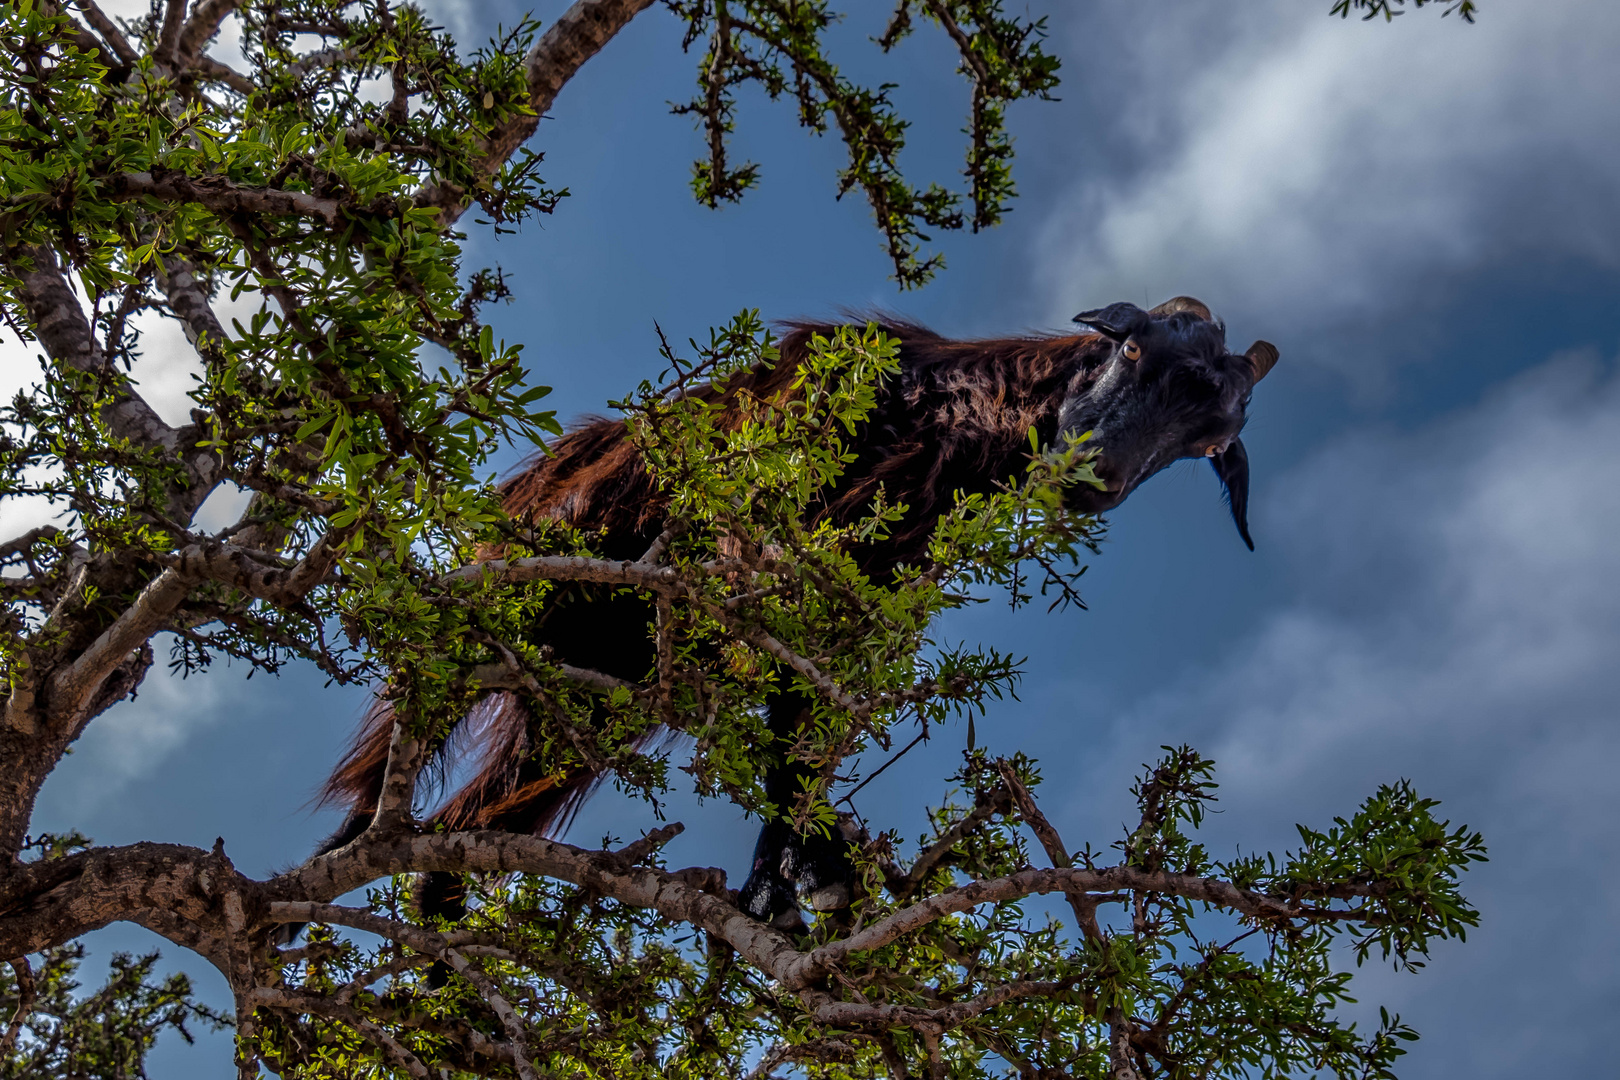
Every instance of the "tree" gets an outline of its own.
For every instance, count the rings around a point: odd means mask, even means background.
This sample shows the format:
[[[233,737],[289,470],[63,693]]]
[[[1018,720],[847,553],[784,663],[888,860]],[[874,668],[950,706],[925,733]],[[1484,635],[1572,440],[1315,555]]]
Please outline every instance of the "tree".
[[[1193,835],[1214,792],[1210,761],[1173,747],[1136,784],[1141,822],[1108,851],[1069,847],[1038,808],[1036,764],[969,749],[933,831],[910,850],[891,831],[860,836],[861,893],[796,938],[741,914],[719,870],[663,867],[658,854],[679,824],[601,851],[505,832],[435,832],[415,818],[422,762],[450,723],[493,689],[534,703],[538,741],[560,768],[589,762],[651,800],[668,784],[664,760],[634,750],[660,724],[694,737],[698,790],[827,829],[843,761],[912,723],[923,731],[1011,689],[1019,665],[993,649],[937,649],[926,635],[932,618],[986,588],[1071,599],[1071,566],[1100,526],[1062,511],[1061,489],[1090,477],[1085,446],[1033,447],[1028,470],[993,496],[964,499],[938,523],[926,562],[880,584],[855,573],[848,545],[882,535],[897,511],[883,502],[848,529],[812,526],[805,509],[844,466],[845,439],[894,365],[894,343],[854,328],[812,349],[795,403],[756,402],[726,425],[688,388],[775,359],[770,335],[746,313],[686,359],[664,345],[665,375],[620,403],[674,510],[670,529],[634,563],[596,558],[591,538],[507,520],[487,465],[502,440],[538,440],[558,430],[512,344],[497,341],[478,315],[509,292],[501,272],[463,267],[456,226],[475,205],[497,231],[558,207],[524,144],[569,78],[652,0],[580,0],[546,31],[527,20],[465,56],[414,7],[321,0],[171,0],[137,23],[114,23],[94,3],[20,2],[5,8],[0,220],[5,318],[40,350],[43,383],[0,411],[0,499],[47,498],[62,509],[54,523],[3,542],[5,712],[0,729],[0,956],[11,957],[0,1073],[72,1067],[87,1075],[128,1075],[159,1028],[204,1018],[182,982],[151,986],[148,961],[119,960],[109,986],[78,1006],[68,997],[76,937],[117,919],[135,921],[215,964],[233,989],[240,1075],[664,1076],[1155,1075],[1388,1075],[1412,1032],[1394,1016],[1366,1034],[1334,1017],[1349,984],[1334,942],[1408,966],[1477,920],[1457,885],[1482,843],[1405,785],[1387,788],[1283,856],[1214,859]],[[89,722],[137,689],[156,661],[155,640],[186,673],[223,655],[270,672],[291,661],[376,686],[396,710],[386,789],[372,826],[358,841],[264,881],[239,873],[226,854],[154,841],[115,848],[27,832],[39,787]],[[906,131],[884,88],[855,85],[825,53],[826,0],[667,0],[701,56],[691,114],[707,137],[692,189],[708,205],[739,198],[758,174],[728,157],[735,91],[751,82],[848,147],[842,189],[866,195],[901,285],[920,285],[939,267],[922,230],[992,226],[1012,196],[1004,108],[1057,85],[1039,22],[1005,14],[998,0],[899,0],[881,48],[928,24],[956,43],[970,95],[965,194],[910,185],[897,166]],[[567,582],[586,579],[656,597],[658,666],[635,685],[555,663],[523,636]],[[126,377],[146,309],[178,318],[206,368],[188,425],[165,424]],[[790,749],[821,776],[794,808],[767,808],[756,779],[769,748],[759,702],[782,679],[819,700],[816,722]],[[464,923],[427,925],[410,908],[413,873],[470,873],[479,903]],[[194,522],[203,500],[225,483],[254,493],[240,521],[211,534]],[[206,53],[224,19],[239,19],[250,70],[232,70]],[[259,297],[258,313],[226,328],[213,302],[225,292]],[[1061,892],[1072,924],[1026,908],[1027,898]],[[275,946],[278,926],[314,923],[303,946]],[[333,901],[370,884],[367,907]]]

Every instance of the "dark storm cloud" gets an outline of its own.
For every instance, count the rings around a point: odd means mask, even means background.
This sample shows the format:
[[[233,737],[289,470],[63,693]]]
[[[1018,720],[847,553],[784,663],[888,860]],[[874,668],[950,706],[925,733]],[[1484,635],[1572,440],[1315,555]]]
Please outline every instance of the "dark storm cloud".
[[[1488,836],[1494,859],[1468,882],[1486,923],[1417,978],[1368,970],[1357,981],[1364,1002],[1397,1006],[1426,1034],[1403,1077],[1601,1073],[1620,995],[1614,809],[1620,732],[1620,383],[1598,359],[1432,349],[1426,359],[1466,387],[1466,408],[1417,396],[1403,428],[1303,393],[1293,372],[1316,362],[1339,376],[1370,372],[1408,389],[1394,324],[1422,304],[1443,304],[1436,341],[1481,318],[1468,286],[1488,274],[1502,296],[1521,293],[1524,262],[1565,260],[1587,281],[1620,262],[1620,7],[1588,0],[1492,1],[1474,28],[1421,11],[1387,26],[1326,19],[1328,0],[1052,5],[1065,102],[1016,112],[1027,198],[1005,229],[953,250],[953,270],[925,292],[895,299],[858,205],[830,203],[830,168],[796,131],[767,144],[767,187],[724,215],[692,209],[683,185],[699,142],[660,103],[687,91],[692,73],[660,21],[639,26],[592,63],[541,133],[550,178],[579,190],[541,230],[486,249],[524,291],[498,330],[537,343],[536,380],[559,385],[558,409],[587,412],[656,369],[650,320],[695,319],[678,338],[747,305],[780,317],[861,302],[890,304],[959,332],[994,332],[1023,317],[1012,281],[1034,280],[1048,326],[1087,306],[1192,292],[1212,302],[1242,339],[1277,338],[1286,363],[1255,395],[1256,556],[1238,550],[1205,467],[1156,478],[1118,513],[1113,540],[1086,579],[1094,611],[1045,621],[1025,611],[971,635],[1034,659],[1021,697],[978,737],[1041,755],[1066,836],[1106,844],[1123,812],[1125,779],[1163,743],[1187,739],[1219,760],[1224,813],[1209,824],[1212,844],[1286,847],[1294,820],[1318,824],[1401,775]],[[102,841],[227,839],[241,866],[259,873],[304,851],[334,823],[302,810],[361,703],[298,677],[243,683],[238,669],[180,686],[160,679],[97,722],[47,788],[36,828],[83,828]],[[137,376],[167,415],[184,416],[191,354],[171,325],[154,324]],[[752,827],[711,802],[707,829],[688,804],[673,811],[693,826],[672,858],[745,867]],[[898,768],[863,794],[902,825],[954,765],[944,738],[909,785]],[[651,821],[645,807],[604,792],[572,837],[590,844],[607,828],[628,837]],[[157,1072],[199,1078],[229,1067],[229,1047],[218,1039],[199,1052],[163,1043]],[[514,11],[452,1],[431,9],[471,45]],[[965,95],[920,104],[918,126],[956,132]],[[1592,311],[1558,340],[1616,342],[1614,316]],[[0,352],[0,384],[33,375],[32,351]],[[763,265],[734,257],[762,243],[795,254]],[[1539,366],[1487,392],[1484,374]],[[169,949],[190,971],[207,964]]]
[[[1124,696],[1111,737],[1089,742],[1099,792],[1166,742],[1187,738],[1220,760],[1225,812],[1213,828],[1231,843],[1288,845],[1288,824],[1346,812],[1378,784],[1405,776],[1488,836],[1494,861],[1471,875],[1470,891],[1485,913],[1482,929],[1414,979],[1369,970],[1358,982],[1364,1001],[1400,1007],[1426,1034],[1404,1077],[1517,1076],[1556,1061],[1558,1071],[1598,1071],[1620,991],[1620,946],[1612,929],[1620,906],[1620,832],[1613,823],[1620,730],[1620,388],[1610,367],[1566,355],[1491,390],[1480,404],[1399,433],[1377,424],[1328,440],[1262,494],[1258,528],[1272,538],[1266,557],[1287,577],[1276,602],[1252,612],[1252,628],[1206,665],[1184,666],[1171,691]],[[1083,296],[1149,298],[1196,290],[1229,316],[1296,343],[1289,359],[1327,364],[1356,384],[1402,384],[1392,365],[1413,352],[1389,327],[1437,300],[1456,317],[1477,319],[1462,291],[1485,274],[1502,294],[1534,290],[1536,262],[1612,271],[1620,257],[1620,8],[1576,0],[1491,5],[1477,27],[1413,13],[1391,26],[1330,22],[1315,5],[1281,1],[1248,5],[1129,5],[1087,18],[1074,40],[1127,42],[1098,58],[1092,91],[1117,121],[1085,147],[1097,161],[1052,211],[1042,244],[1054,318]],[[1461,374],[1472,361],[1510,370],[1536,358],[1459,355],[1444,344],[1460,327],[1439,325],[1420,354]],[[1613,343],[1614,320],[1595,311],[1574,337]],[[1077,824],[1120,809],[1087,797],[1070,808]],[[1165,619],[1198,619],[1170,604]]]
[[[1589,355],[1554,359],[1491,391],[1485,402],[1409,433],[1372,429],[1329,443],[1276,483],[1260,523],[1291,563],[1291,596],[1207,668],[1184,672],[1174,688],[1139,700],[1119,718],[1099,789],[1171,740],[1190,739],[1218,760],[1224,812],[1208,831],[1230,843],[1288,845],[1292,821],[1323,825],[1384,783],[1410,777],[1424,794],[1442,799],[1448,816],[1484,830],[1493,861],[1469,875],[1466,891],[1483,909],[1483,925],[1465,946],[1447,946],[1429,970],[1416,977],[1381,974],[1376,963],[1357,982],[1363,1000],[1400,1009],[1426,1036],[1404,1077],[1520,1076],[1549,1060],[1598,1068],[1601,1031],[1620,1004],[1620,941],[1611,929],[1620,915],[1620,837],[1611,810],[1620,800],[1620,544],[1620,376]],[[1065,816],[1095,821],[1097,808],[1080,801]],[[1503,1019],[1534,1013],[1536,1023],[1504,1026]]]
[[[1620,255],[1620,115],[1620,7],[1583,0],[1491,4],[1475,26],[1417,11],[1386,25],[1325,18],[1327,3],[1264,0],[1244,5],[1190,3],[1110,5],[1063,25],[1065,55],[1088,56],[1086,91],[1114,121],[1085,141],[1084,169],[1051,215],[1043,244],[1053,319],[1068,313],[1078,297],[1163,297],[1198,283],[1214,306],[1294,328],[1381,317],[1444,285],[1444,276],[1511,259],[1574,257],[1614,266]]]

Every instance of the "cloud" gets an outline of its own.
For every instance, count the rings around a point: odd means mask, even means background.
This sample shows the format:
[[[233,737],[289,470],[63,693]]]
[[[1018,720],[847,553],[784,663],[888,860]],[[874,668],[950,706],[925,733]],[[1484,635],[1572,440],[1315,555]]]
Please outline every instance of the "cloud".
[[[159,661],[140,688],[135,699],[119,703],[97,718],[74,745],[72,754],[56,768],[41,796],[40,817],[77,823],[91,817],[138,780],[150,774],[199,731],[226,716],[224,680],[240,681],[239,672],[220,665],[220,671],[183,680],[165,670],[166,641],[153,642]]]
[[[1587,1033],[1604,1027],[1620,999],[1620,946],[1612,930],[1620,912],[1620,839],[1612,820],[1620,795],[1620,665],[1620,439],[1620,372],[1589,355],[1560,356],[1497,388],[1475,407],[1415,431],[1371,430],[1331,443],[1276,485],[1265,528],[1295,567],[1292,597],[1214,665],[1137,704],[1118,727],[1113,758],[1098,774],[1111,779],[1167,741],[1189,740],[1218,760],[1224,812],[1210,827],[1226,844],[1288,846],[1294,820],[1317,824],[1349,810],[1379,784],[1409,777],[1453,819],[1484,830],[1493,862],[1469,874],[1465,890],[1483,910],[1483,927],[1416,978],[1370,969],[1357,981],[1363,1002],[1396,1006],[1428,1036],[1403,1076],[1519,1076],[1553,1060],[1569,1071],[1598,1064]],[[1502,1017],[1535,1013],[1536,1024],[1504,1029]]]
[[[204,372],[201,359],[189,343],[179,321],[148,309],[131,316],[125,333],[135,335],[129,374],[136,391],[165,423],[176,427],[188,424],[195,403],[189,396]],[[9,403],[17,394],[35,391],[44,378],[38,359],[42,351],[37,341],[24,342],[8,329],[0,328],[0,398]],[[25,496],[0,501],[0,539],[9,539],[39,525],[61,520],[62,504],[53,507],[41,498]],[[207,499],[194,521],[203,530],[219,530],[234,521],[247,506],[249,494],[226,482]],[[233,300],[225,289],[213,300],[213,309],[228,334],[234,334],[233,319],[244,324],[265,305],[263,296],[255,291],[245,291]],[[87,316],[90,308],[81,290],[74,291]]]
[[[1124,43],[1117,52],[1073,51],[1094,60],[1084,91],[1101,99],[1091,113],[1115,117],[1111,129],[1087,141],[1087,175],[1047,225],[1044,246],[1053,317],[1066,317],[1077,296],[1157,298],[1195,289],[1222,310],[1312,323],[1358,320],[1444,288],[1446,276],[1517,257],[1589,259],[1610,267],[1620,263],[1620,113],[1612,105],[1620,96],[1620,8],[1572,0],[1490,5],[1473,27],[1421,11],[1387,24],[1328,19],[1325,4],[1276,0],[1240,7],[1129,5],[1079,26],[1086,39]]]

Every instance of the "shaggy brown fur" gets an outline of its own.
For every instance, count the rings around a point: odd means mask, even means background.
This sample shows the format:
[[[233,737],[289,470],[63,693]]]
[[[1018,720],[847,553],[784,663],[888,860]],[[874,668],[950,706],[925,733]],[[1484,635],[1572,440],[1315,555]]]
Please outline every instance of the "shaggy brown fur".
[[[878,573],[918,556],[938,516],[949,507],[957,490],[982,491],[1022,469],[1032,426],[1048,441],[1056,432],[1058,407],[1110,347],[1098,334],[953,341],[913,324],[889,321],[883,329],[901,341],[901,371],[880,397],[877,409],[855,438],[858,456],[818,514],[843,523],[867,512],[880,486],[911,507],[903,523],[881,548],[861,553],[865,570]],[[548,518],[602,534],[596,548],[607,558],[635,558],[662,529],[665,503],[618,419],[594,418],[559,438],[504,485],[504,505],[515,520]],[[528,759],[527,716],[511,695],[497,695],[469,715],[460,742],[477,746],[479,764],[474,775],[434,816],[448,827],[546,831],[566,820],[595,784],[596,777],[538,774]],[[559,659],[628,679],[642,679],[652,659],[643,631],[650,615],[646,603],[579,586],[566,591],[550,620],[561,620],[561,630],[550,641]],[[353,829],[373,814],[385,764],[393,714],[381,701],[368,712],[353,743],[323,788],[322,801],[350,807]],[[784,396],[813,335],[831,336],[835,324],[790,324],[777,364],[732,378],[726,390],[769,399]]]
[[[1148,313],[1122,303],[1081,316],[1101,333],[954,341],[908,322],[877,320],[900,344],[898,373],[880,390],[875,410],[850,441],[856,457],[813,515],[842,524],[866,513],[879,489],[909,509],[885,541],[854,553],[867,573],[880,578],[902,562],[917,562],[939,517],[960,492],[986,492],[1024,468],[1032,428],[1043,445],[1056,441],[1060,428],[1097,431],[1102,444],[1093,468],[1107,490],[1078,485],[1065,497],[1076,510],[1099,512],[1116,506],[1139,482],[1178,458],[1209,455],[1231,498],[1234,517],[1246,542],[1247,459],[1238,438],[1252,386],[1276,360],[1276,349],[1260,341],[1243,356],[1226,351],[1223,328],[1199,302],[1180,297]],[[634,559],[662,530],[666,504],[619,420],[595,417],[560,438],[504,485],[505,506],[516,520],[551,520],[599,534],[591,546],[610,559]],[[527,714],[511,695],[494,695],[462,723],[459,741],[478,747],[477,771],[434,817],[449,827],[545,832],[563,825],[600,778],[589,774],[555,775],[533,761]],[[630,680],[644,679],[653,662],[647,601],[589,585],[569,585],[533,632],[560,661]],[[385,768],[392,716],[382,702],[368,713],[352,747],[324,787],[323,798],[349,807],[349,821],[327,842],[329,851],[361,833],[374,811]],[[814,335],[832,336],[836,325],[790,323],[776,364],[733,376],[722,391],[707,387],[698,393],[783,398]],[[769,918],[792,900],[783,845],[809,844],[768,822],[746,894],[763,874],[773,876],[755,914]],[[772,727],[790,730],[802,705],[781,694],[770,710]],[[426,909],[452,914],[459,903],[453,884],[440,883],[440,896],[423,901]],[[790,785],[794,765],[787,763],[767,780],[767,790]]]

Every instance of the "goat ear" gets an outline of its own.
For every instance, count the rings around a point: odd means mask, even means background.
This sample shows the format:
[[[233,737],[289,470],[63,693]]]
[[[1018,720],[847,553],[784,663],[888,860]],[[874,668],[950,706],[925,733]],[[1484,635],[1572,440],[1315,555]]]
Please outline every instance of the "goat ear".
[[[1119,301],[1104,308],[1082,312],[1074,318],[1075,322],[1087,325],[1113,340],[1122,341],[1145,326],[1150,320],[1149,314],[1133,304]]]
[[[1251,365],[1254,373],[1254,382],[1258,383],[1275,365],[1279,358],[1279,350],[1272,344],[1263,340],[1258,340],[1251,345],[1245,354]]]
[[[1246,451],[1240,439],[1233,439],[1226,450],[1210,459],[1216,473],[1222,482],[1234,521],[1241,537],[1250,550],[1254,551],[1254,544],[1249,531],[1246,517],[1249,487],[1249,466]]]
[[[1187,296],[1178,296],[1166,301],[1151,309],[1150,315],[1163,316],[1183,312],[1190,313],[1205,321],[1213,321],[1212,314],[1207,306],[1195,298]]]

